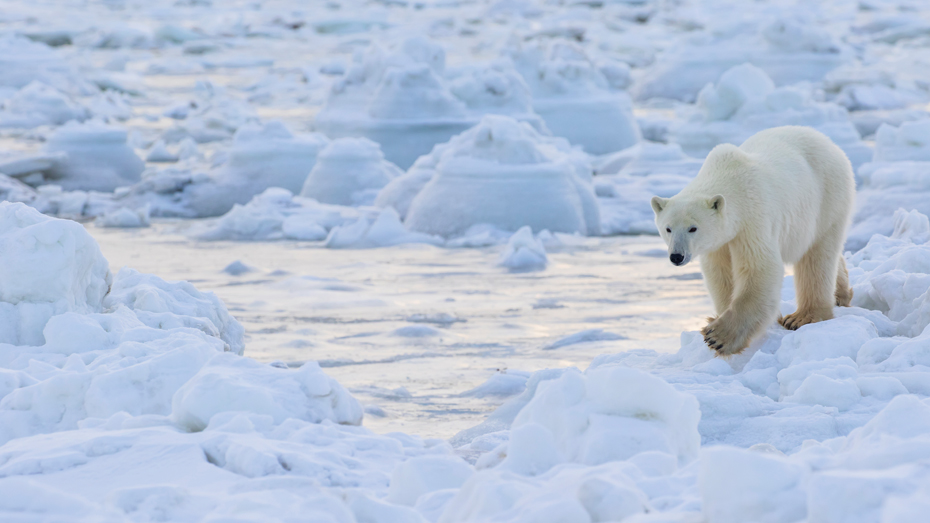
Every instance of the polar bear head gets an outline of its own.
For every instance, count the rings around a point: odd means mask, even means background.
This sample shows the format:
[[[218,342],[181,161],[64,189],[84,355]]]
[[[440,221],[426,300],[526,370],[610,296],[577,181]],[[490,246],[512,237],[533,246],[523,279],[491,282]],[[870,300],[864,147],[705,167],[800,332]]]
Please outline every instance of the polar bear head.
[[[725,201],[722,195],[707,197],[696,197],[679,195],[671,198],[652,197],[651,202],[658,231],[668,246],[669,258],[674,265],[682,266],[688,263],[692,257],[717,250],[729,241],[724,213]]]

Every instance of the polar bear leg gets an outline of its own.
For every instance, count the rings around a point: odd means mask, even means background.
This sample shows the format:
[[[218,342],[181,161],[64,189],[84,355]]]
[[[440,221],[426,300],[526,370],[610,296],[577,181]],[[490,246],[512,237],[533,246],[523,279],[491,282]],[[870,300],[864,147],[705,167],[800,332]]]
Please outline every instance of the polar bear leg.
[[[784,270],[783,262],[779,253],[772,250],[770,246],[763,243],[752,245],[731,246],[730,250],[734,280],[734,294],[730,306],[717,319],[712,319],[702,331],[707,345],[721,356],[737,354],[743,350],[776,319]]]
[[[836,303],[837,306],[846,307],[850,306],[853,295],[853,290],[849,285],[849,277],[844,257],[840,255],[839,259],[835,293]]]
[[[722,314],[730,305],[733,293],[733,273],[729,246],[725,246],[718,250],[701,256],[701,267],[706,286],[714,304],[716,315]]]
[[[834,227],[809,249],[795,266],[795,287],[798,307],[797,311],[783,318],[781,323],[786,329],[795,330],[804,325],[833,318],[833,307],[837,300],[836,296],[839,268],[837,258],[841,248],[842,234]]]

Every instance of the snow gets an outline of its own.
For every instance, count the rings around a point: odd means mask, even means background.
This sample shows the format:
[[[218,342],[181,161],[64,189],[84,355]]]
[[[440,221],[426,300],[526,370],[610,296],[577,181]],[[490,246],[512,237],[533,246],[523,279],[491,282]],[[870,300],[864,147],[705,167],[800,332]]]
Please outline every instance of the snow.
[[[231,411],[268,417],[276,426],[291,418],[317,423],[325,419],[347,425],[360,425],[362,417],[361,406],[339,384],[324,374],[315,362],[307,363],[295,372],[279,369],[230,354],[222,354],[213,357],[173,395],[171,417],[178,426],[193,432],[202,431],[211,423],[228,423],[230,420],[214,421],[217,415]]]
[[[610,82],[604,73],[579,46],[568,42],[555,42],[547,46],[537,44],[517,47],[506,51],[517,69],[529,86],[533,96],[533,108],[543,119],[554,135],[566,138],[573,144],[580,145],[590,154],[604,154],[628,148],[640,141],[641,135],[632,112],[632,101],[623,90],[612,91]],[[624,72],[608,69],[622,78],[614,78],[614,86],[625,84]]]
[[[14,514],[30,509],[28,498],[66,489],[62,505],[86,514],[156,514],[167,510],[178,518],[199,519],[228,512],[242,494],[255,514],[283,514],[304,508],[304,499],[326,517],[378,517],[385,521],[524,521],[554,514],[582,521],[658,514],[672,521],[704,516],[709,521],[795,521],[803,519],[878,521],[886,514],[911,510],[907,501],[925,485],[925,474],[915,460],[924,459],[930,412],[923,351],[927,318],[909,320],[914,300],[924,302],[930,283],[922,273],[930,244],[930,223],[924,215],[900,211],[891,237],[876,236],[848,261],[856,302],[832,320],[788,332],[775,326],[745,354],[726,360],[715,358],[695,332],[684,332],[677,354],[640,350],[599,355],[585,372],[573,368],[501,373],[462,397],[512,397],[481,425],[450,440],[474,465],[462,460],[448,443],[396,434],[379,436],[361,427],[363,406],[314,361],[291,368],[242,357],[243,331],[218,299],[182,282],[172,283],[128,269],[119,272],[96,310],[73,308],[46,321],[43,340],[34,345],[0,345],[4,391],[0,406],[6,444],[0,447],[4,481],[27,498],[3,509]],[[21,214],[16,232],[41,237],[28,218],[96,245],[78,224],[43,216],[21,204],[3,204],[3,211]],[[566,338],[561,350],[575,342],[618,343],[620,335],[591,329]],[[124,469],[113,476],[113,466],[127,459],[148,471],[143,476]],[[783,312],[794,307],[790,276],[785,283]],[[106,262],[96,250],[86,256],[100,264],[105,278]]]
[[[137,210],[129,209],[125,207],[121,207],[114,211],[108,212],[101,215],[96,218],[95,222],[98,226],[105,227],[124,227],[129,228],[142,227],[146,227],[150,225],[150,214],[149,207],[147,206]]]
[[[529,226],[524,226],[511,236],[505,249],[501,254],[499,264],[512,272],[525,272],[544,269],[548,262],[544,245],[539,239],[533,237],[533,233]]]
[[[313,199],[292,195],[289,191],[279,188],[270,188],[244,205],[234,205],[233,209],[218,219],[205,222],[191,228],[189,234],[197,239],[214,241],[219,240],[293,240],[322,242],[323,246],[331,248],[369,248],[410,243],[444,244],[443,239],[437,236],[410,231],[404,227],[397,213],[393,208],[377,209],[369,207],[354,208],[338,205],[322,204]]]
[[[0,493],[0,521],[81,521],[596,522],[923,522],[930,504],[930,269],[928,17],[916,0],[730,1],[365,0],[228,2],[199,1],[11,2],[0,12]],[[649,198],[673,196],[695,176],[709,148],[784,124],[814,126],[838,142],[857,170],[857,207],[845,249],[854,299],[830,320],[789,332],[775,325],[741,355],[716,359],[697,332],[711,308],[699,271],[662,264]],[[797,308],[791,273],[783,280],[781,314]]]
[[[827,30],[799,20],[785,11],[780,17],[776,12],[742,24],[719,20],[705,30],[684,35],[667,50],[637,86],[636,96],[641,99],[659,97],[693,101],[706,84],[714,81],[727,70],[743,63],[749,63],[761,69],[779,85],[820,80],[831,70],[852,60],[852,53],[833,38]],[[718,3],[718,10],[727,8]]]
[[[511,426],[512,433],[506,448],[498,451],[505,456],[498,466],[525,475],[537,475],[562,462],[596,465],[612,461],[622,461],[642,452],[655,451],[673,455],[682,466],[697,457],[700,439],[697,428],[700,412],[693,396],[680,393],[663,380],[634,369],[619,366],[597,369],[582,376],[578,371],[565,373],[558,378],[541,384],[532,400],[522,408]]]
[[[784,125],[803,125],[816,128],[828,136],[845,151],[855,169],[871,158],[871,151],[861,140],[845,109],[835,104],[815,101],[811,93],[802,86],[776,88],[774,83],[763,70],[747,63],[735,66],[722,74],[715,84],[708,84],[698,93],[695,111],[688,120],[671,129],[671,139],[680,144],[687,154],[703,157],[715,146],[721,143],[741,143],[754,134],[764,129]]]
[[[0,39],[0,56],[3,56],[0,66],[4,71],[4,76],[0,83],[0,87],[23,88],[36,80],[57,88],[80,91],[90,88],[78,78],[74,70],[61,56],[45,45],[33,42],[25,38],[5,34]]]
[[[529,125],[506,116],[484,116],[478,125],[435,148],[431,154],[418,160],[420,170],[434,165],[435,173],[409,204],[405,224],[411,230],[448,237],[462,234],[471,226],[484,223],[506,230],[516,230],[527,225],[537,232],[545,229],[555,232],[597,234],[600,226],[597,205],[590,184],[591,168],[566,141],[541,135]]]
[[[139,180],[144,167],[143,162],[127,143],[128,134],[125,130],[107,125],[97,121],[91,121],[82,124],[72,120],[58,129],[50,136],[45,147],[46,153],[65,153],[66,156],[49,171],[48,176],[66,190],[77,189],[108,192],[120,187],[127,186]]]
[[[89,313],[100,312],[112,281],[108,265],[94,241],[78,223],[51,219],[20,203],[0,203],[0,245],[5,255],[4,269],[0,275],[0,301],[3,310],[1,335],[4,343],[27,344],[41,343],[43,336],[42,332],[50,318],[68,312]]]
[[[272,187],[282,188],[296,194],[300,192],[308,175],[316,163],[318,154],[328,142],[325,137],[315,134],[304,136],[294,136],[281,121],[272,121],[262,125],[246,124],[237,130],[226,162],[213,172],[209,181],[185,187],[183,196],[191,200],[187,205],[195,211],[197,216],[217,216],[225,213],[236,204],[244,204],[254,196]]]
[[[322,203],[342,205],[357,204],[372,200],[378,191],[402,173],[397,167],[386,161],[377,143],[364,138],[343,138],[335,140],[321,150],[316,163],[306,179],[300,192],[300,196],[314,199]]]
[[[374,44],[363,54],[359,54],[342,77],[333,83],[327,103],[315,120],[315,127],[332,138],[352,136],[363,136],[379,143],[387,159],[403,168],[409,167],[419,155],[428,153],[436,143],[441,143],[471,127],[480,115],[488,113],[507,114],[542,127],[540,118],[527,110],[528,90],[519,76],[510,70],[492,67],[486,71],[473,71],[460,77],[453,83],[446,79],[446,55],[442,46],[420,36],[408,37],[394,49],[388,50]]]
[[[22,88],[0,106],[0,127],[32,128],[44,125],[60,125],[72,120],[83,121],[89,117],[89,111],[76,103],[63,93],[38,81],[34,81]]]

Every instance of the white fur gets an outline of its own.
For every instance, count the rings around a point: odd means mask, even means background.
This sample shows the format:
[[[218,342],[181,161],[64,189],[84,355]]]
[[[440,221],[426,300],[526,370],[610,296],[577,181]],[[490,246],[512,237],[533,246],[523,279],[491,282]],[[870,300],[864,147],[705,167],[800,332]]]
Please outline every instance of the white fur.
[[[740,352],[777,317],[784,263],[794,264],[798,311],[780,321],[793,330],[805,324],[832,318],[833,304],[848,305],[851,297],[842,250],[855,198],[855,184],[851,164],[841,149],[822,134],[808,127],[787,126],[761,131],[738,147],[729,144],[719,145],[710,152],[697,177],[672,199],[652,198],[658,231],[669,246],[669,256],[681,255],[681,265],[700,255],[702,270],[717,313],[704,330],[708,345],[724,355]]]

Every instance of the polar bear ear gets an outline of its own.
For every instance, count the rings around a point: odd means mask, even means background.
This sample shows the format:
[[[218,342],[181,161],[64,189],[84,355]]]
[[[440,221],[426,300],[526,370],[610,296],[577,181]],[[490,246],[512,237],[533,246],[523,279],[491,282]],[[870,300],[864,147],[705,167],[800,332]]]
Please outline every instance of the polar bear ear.
[[[725,200],[723,196],[718,194],[708,200],[708,205],[710,209],[720,212],[723,210],[725,204]]]
[[[651,200],[651,205],[653,209],[656,214],[660,213],[665,207],[667,205],[668,199],[659,197],[655,195]]]

